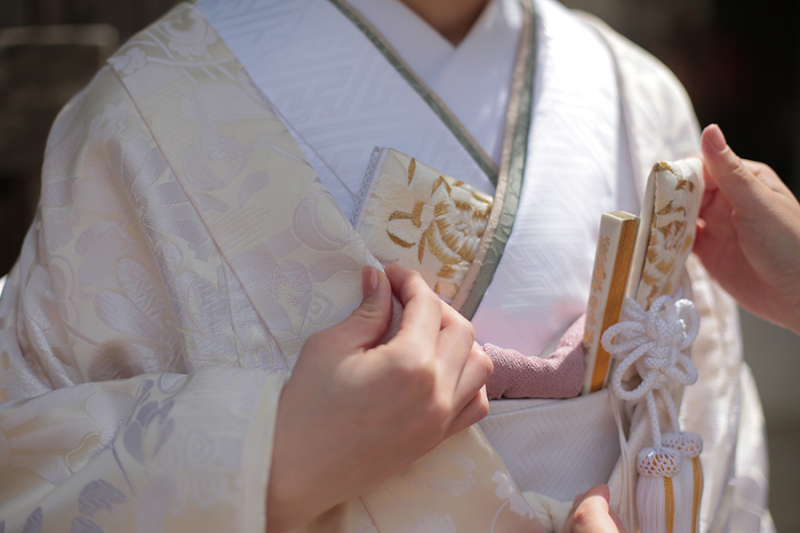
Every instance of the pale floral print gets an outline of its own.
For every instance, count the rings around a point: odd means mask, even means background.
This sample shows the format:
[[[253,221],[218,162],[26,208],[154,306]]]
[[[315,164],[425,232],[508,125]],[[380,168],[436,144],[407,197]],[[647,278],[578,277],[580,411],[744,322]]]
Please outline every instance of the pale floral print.
[[[116,69],[121,71],[125,74],[131,74],[143,67],[146,63],[145,53],[141,48],[133,47],[124,55],[120,56],[115,56],[109,59],[109,61]]]
[[[10,273],[0,301],[0,532],[100,531],[264,531],[266,490],[276,404],[290,369],[307,336],[346,317],[361,299],[361,268],[379,264],[321,184],[274,110],[208,23],[186,3],[131,40],[89,86],[64,109],[52,131],[43,168],[43,200],[16,267]],[[447,440],[436,453],[374,491],[339,506],[355,530],[410,531],[414,527],[481,531],[542,530],[509,479],[505,466],[478,429],[474,427]],[[416,227],[414,192],[410,204],[392,209],[412,216],[392,219],[392,233],[411,245],[408,260],[436,258],[431,285],[452,279],[438,275],[455,250],[460,262],[472,252],[446,243],[452,237],[470,244],[474,218],[449,211],[447,231],[440,231],[436,213]],[[716,301],[710,327],[723,332],[713,338],[734,351],[727,301],[701,283],[707,302]],[[464,188],[445,178],[430,195]],[[438,248],[433,251],[421,235],[433,226]],[[705,364],[727,369],[725,387],[733,383],[739,367]],[[486,202],[470,195],[473,211],[482,214]],[[704,351],[719,360],[724,349],[705,347]],[[213,108],[214,100],[226,102],[224,114]],[[705,387],[710,397],[724,397]]]
[[[286,128],[211,27],[192,7],[184,4],[123,47],[89,87],[66,107],[53,129],[44,166],[42,206],[0,302],[0,400],[0,437],[0,532],[99,531],[264,531],[265,497],[275,412],[282,387],[306,337],[347,317],[361,299],[361,271],[365,264],[379,265],[317,177]],[[475,497],[500,507],[489,485],[473,475],[484,461],[499,462],[479,432],[469,432],[454,449],[441,450],[407,471],[410,479],[419,479],[415,494],[434,493],[437,506],[420,525],[425,530],[455,524],[458,509]],[[376,520],[395,520],[394,511],[353,503],[352,523],[368,527]],[[448,475],[438,480],[427,474],[443,468]]]
[[[496,471],[491,480],[498,484],[495,490],[495,494],[499,499],[507,500],[510,510],[521,516],[526,516],[532,519],[535,518],[535,514],[526,500],[519,492],[513,479],[506,473],[500,471]]]
[[[400,476],[409,486],[428,490],[432,492],[444,491],[452,497],[458,497],[467,494],[476,483],[473,473],[477,466],[474,460],[462,453],[453,453],[445,448],[438,448],[419,461],[419,468],[405,471]],[[445,469],[437,469],[438,465],[444,465]]]

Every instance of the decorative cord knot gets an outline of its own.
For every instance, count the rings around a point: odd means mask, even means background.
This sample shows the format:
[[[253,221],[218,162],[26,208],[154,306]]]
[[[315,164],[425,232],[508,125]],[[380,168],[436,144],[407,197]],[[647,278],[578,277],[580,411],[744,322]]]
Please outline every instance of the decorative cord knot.
[[[699,327],[699,316],[692,302],[685,299],[674,301],[668,296],[662,296],[655,301],[647,312],[632,298],[626,298],[622,310],[622,321],[607,329],[602,338],[603,347],[621,362],[614,374],[611,385],[617,395],[624,400],[636,400],[644,396],[650,390],[661,388],[674,381],[688,385],[697,381],[697,370],[689,358],[684,352],[696,338]],[[643,382],[630,392],[622,389],[621,382],[628,368],[634,364]]]
[[[658,390],[664,400],[674,431],[678,428],[677,411],[667,388],[671,383],[694,384],[697,379],[697,370],[685,352],[696,338],[699,328],[699,315],[693,303],[685,298],[675,301],[670,296],[661,296],[645,311],[634,299],[626,298],[623,305],[621,321],[607,329],[601,340],[603,348],[615,358],[621,361],[612,377],[610,387],[621,400],[632,401],[646,398],[653,428],[654,444],[657,448],[661,446],[661,436],[653,392]],[[622,386],[623,376],[632,365],[643,381],[633,390],[625,390]]]

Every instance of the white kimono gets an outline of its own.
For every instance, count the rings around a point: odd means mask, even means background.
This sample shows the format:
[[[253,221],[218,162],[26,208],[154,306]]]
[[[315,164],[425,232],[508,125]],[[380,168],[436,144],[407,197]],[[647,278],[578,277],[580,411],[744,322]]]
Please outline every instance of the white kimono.
[[[360,300],[360,269],[377,263],[349,222],[348,191],[357,205],[359,185],[374,145],[393,147],[491,194],[485,169],[366,38],[334,6],[322,0],[230,4],[214,16],[214,3],[179,7],[126,44],[92,82],[59,116],[49,139],[44,167],[41,207],[0,299],[0,518],[0,531],[128,531],[188,530],[263,531],[272,434],[279,393],[306,337],[345,318]],[[608,30],[591,28],[548,1],[537,2],[538,54],[525,178],[512,237],[473,319],[479,339],[535,355],[584,310],[599,212],[632,207],[632,179],[642,179],[653,160],[680,158],[697,151],[698,129],[683,90],[661,65]],[[492,447],[475,428],[449,440],[404,476],[326,516],[325,529],[395,531],[469,529],[488,515],[486,530],[528,526],[534,515],[519,488],[547,526],[558,528],[560,501],[612,476],[612,505],[629,509],[616,427],[604,393],[567,401],[498,403],[482,426]],[[703,531],[731,524],[732,530],[755,531],[769,527],[760,446],[760,410],[749,373],[741,361],[735,306],[708,278],[697,262],[690,262],[693,290],[704,321],[694,352],[701,380],[684,394],[683,426],[704,436],[706,483],[701,519]],[[263,56],[237,58],[233,32],[227,46],[225,20],[238,14],[254,26],[238,30]],[[481,117],[469,120],[483,149],[497,160],[498,131],[481,134]],[[576,40],[599,49],[583,58],[593,70],[587,77],[580,54],[563,43]],[[303,45],[329,54],[321,64],[302,64]],[[479,23],[502,8],[514,13],[508,2],[494,2]]]

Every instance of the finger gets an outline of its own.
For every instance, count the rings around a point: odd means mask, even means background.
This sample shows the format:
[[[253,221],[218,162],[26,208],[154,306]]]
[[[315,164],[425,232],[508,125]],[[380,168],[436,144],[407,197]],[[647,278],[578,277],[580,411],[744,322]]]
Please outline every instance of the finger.
[[[341,353],[351,353],[368,349],[376,345],[384,335],[390,322],[392,313],[391,289],[389,281],[385,275],[375,268],[368,266],[363,269],[362,276],[362,284],[363,298],[361,304],[345,320],[325,331],[325,341],[343,350]]]
[[[598,484],[593,487],[587,491],[584,495],[584,500],[588,499],[588,498],[597,496],[601,498],[605,501],[604,505],[607,511],[610,497],[610,490],[607,484]]]
[[[721,192],[718,191],[712,195],[708,201],[704,198],[705,205],[702,206],[698,216],[698,231],[695,242],[695,251],[702,254],[700,250],[718,254],[717,248],[731,239],[736,240],[736,235],[732,219],[733,208],[728,200]]]
[[[747,160],[743,160],[743,164],[752,172],[754,176],[770,189],[782,195],[794,197],[791,191],[770,166],[761,162]]]
[[[476,393],[484,387],[491,376],[493,371],[493,364],[491,359],[482,348],[477,343],[473,342],[472,348],[470,349],[464,365],[460,372],[454,385],[453,394],[453,404],[455,409],[459,410],[470,401]]]
[[[578,493],[573,500],[573,503],[570,512],[570,514],[574,513],[580,503],[583,501],[584,493]]]
[[[714,179],[704,164],[703,166],[704,190],[701,202],[700,211],[701,215],[714,200],[718,193],[718,188]]]
[[[489,403],[485,388],[483,386],[456,415],[450,424],[445,434],[445,438],[453,435],[461,431],[478,422],[488,414],[489,408]]]
[[[719,189],[713,176],[706,165],[706,159],[704,156],[703,161],[704,165],[703,166],[704,190],[704,196],[708,195],[712,195]]]
[[[608,508],[609,490],[607,485],[602,484],[593,487],[583,495],[576,508],[573,503],[574,511],[568,521],[568,528],[564,528],[575,533],[593,533],[602,532],[615,533],[620,530],[621,523],[616,522]]]
[[[442,320],[442,309],[441,300],[427,285],[421,276],[415,271],[394,265],[388,265],[385,270],[394,293],[403,305],[404,309],[399,330],[396,336],[389,342],[402,343],[411,343],[418,346],[427,346],[431,348],[431,354],[435,353],[437,342]]]
[[[573,518],[575,513],[583,499],[584,493],[579,493],[574,497],[572,505],[569,511],[567,516],[567,520],[564,525],[561,533],[572,533],[573,529]]]
[[[470,322],[446,303],[441,302],[442,314],[441,329],[439,333],[436,349],[438,366],[444,379],[443,385],[451,392],[455,391],[464,370],[474,349],[482,350],[475,342],[474,330]],[[464,401],[468,400],[483,383],[479,383],[474,389],[470,391]]]
[[[621,533],[626,533],[626,531],[622,522],[619,516],[613,511],[609,511],[610,516],[612,520],[617,528]]]
[[[731,204],[738,215],[747,218],[758,217],[763,209],[766,185],[756,177],[750,169],[733,151],[728,145],[722,132],[717,125],[711,124],[704,130],[701,143],[706,173]]]
[[[435,296],[435,294],[427,285],[417,271],[399,266],[395,264],[390,264],[385,267],[385,272],[391,284],[392,289],[395,295],[405,307],[413,297],[429,293]]]

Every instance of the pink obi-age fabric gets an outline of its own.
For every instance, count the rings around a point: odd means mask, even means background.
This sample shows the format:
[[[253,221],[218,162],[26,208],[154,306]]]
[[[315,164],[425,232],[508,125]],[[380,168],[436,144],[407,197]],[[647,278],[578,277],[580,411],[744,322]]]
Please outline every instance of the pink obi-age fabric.
[[[489,399],[509,398],[571,398],[578,395],[582,387],[585,365],[582,341],[584,329],[585,315],[574,322],[563,336],[554,352],[546,358],[526,356],[516,350],[503,348],[487,343],[483,347],[494,363],[494,373],[486,385],[487,392]]]

